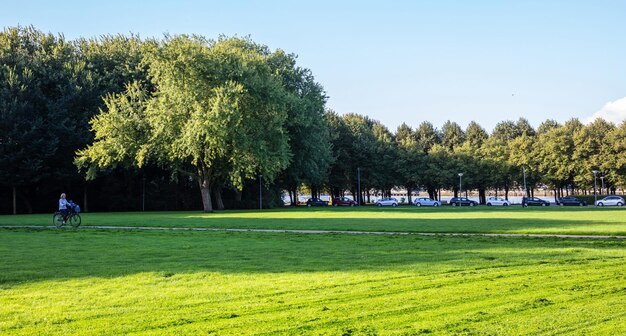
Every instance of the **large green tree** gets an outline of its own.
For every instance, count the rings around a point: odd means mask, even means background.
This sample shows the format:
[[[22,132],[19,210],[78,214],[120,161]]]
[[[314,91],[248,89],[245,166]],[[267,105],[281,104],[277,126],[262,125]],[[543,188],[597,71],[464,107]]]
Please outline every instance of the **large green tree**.
[[[268,180],[272,180],[280,171],[287,167],[290,157],[287,137],[284,126],[287,115],[285,92],[280,77],[276,75],[268,61],[272,55],[266,48],[247,39],[235,38],[221,38],[216,41],[182,35],[144,43],[145,59],[153,92],[148,92],[145,84],[134,82],[124,93],[107,96],[107,109],[91,122],[97,138],[93,144],[78,152],[77,165],[89,167],[88,176],[93,177],[97,169],[121,162],[132,162],[140,167],[151,160],[195,178],[200,188],[204,211],[212,211],[211,191],[214,186],[227,180],[240,189],[244,179],[253,177],[260,172]]]
[[[72,166],[71,156],[62,155],[73,148],[78,140],[75,133],[80,132],[81,108],[79,101],[81,87],[88,84],[82,76],[85,64],[78,59],[74,47],[62,37],[43,33],[31,27],[6,28],[0,35],[0,185],[12,186],[13,196],[13,212],[15,214],[19,187],[33,186],[43,180],[53,178],[64,178],[77,175]],[[32,209],[29,199],[21,195],[30,213]]]
[[[318,193],[321,186],[326,182],[330,166],[333,161],[329,128],[324,115],[326,98],[322,86],[315,81],[311,71],[297,66],[295,56],[279,51],[271,55],[270,63],[280,77],[286,92],[287,111],[288,115],[285,126],[289,139],[289,144],[292,155],[292,159],[289,165],[280,175],[280,183],[282,188],[288,191],[293,203],[297,197],[297,190],[301,184],[308,184],[314,194]]]

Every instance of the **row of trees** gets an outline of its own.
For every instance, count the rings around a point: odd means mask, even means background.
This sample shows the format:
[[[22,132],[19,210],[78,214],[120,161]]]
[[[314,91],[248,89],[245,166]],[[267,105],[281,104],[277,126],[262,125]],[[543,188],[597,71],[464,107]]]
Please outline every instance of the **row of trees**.
[[[555,197],[567,194],[585,193],[594,186],[592,170],[598,170],[607,188],[615,192],[616,188],[626,186],[626,121],[618,126],[600,119],[585,125],[575,118],[561,125],[554,120],[546,120],[535,130],[524,117],[516,121],[501,121],[490,134],[476,122],[471,122],[465,130],[455,122],[447,121],[439,130],[429,122],[423,122],[415,129],[403,124],[393,133],[380,123],[364,116],[349,114],[342,117],[334,113],[328,113],[327,120],[333,136],[332,145],[336,161],[332,166],[327,185],[334,196],[341,195],[346,189],[356,196],[357,170],[361,171],[362,200],[373,190],[380,191],[384,194],[390,194],[393,187],[405,188],[410,202],[410,190],[425,189],[431,198],[438,198],[441,189],[453,190],[456,197],[459,186],[458,173],[463,173],[463,189],[478,190],[480,200],[484,204],[488,190],[501,191],[507,198],[510,189],[522,189],[525,175],[529,197],[537,187],[546,187],[555,190]]]
[[[284,189],[294,202],[300,188],[305,187],[315,196],[325,190],[336,196],[349,192],[356,196],[357,171],[361,171],[362,198],[374,191],[389,193],[392,188],[425,189],[434,198],[444,189],[457,191],[457,172],[464,172],[464,187],[477,190],[484,201],[487,189],[517,189],[524,169],[529,187],[547,185],[559,193],[589,190],[592,183],[591,169],[600,169],[609,188],[626,185],[626,123],[618,126],[599,120],[586,126],[574,119],[562,125],[548,119],[535,130],[524,120],[500,122],[491,134],[473,121],[465,130],[450,120],[439,129],[426,121],[414,130],[403,123],[394,133],[378,122],[357,114],[340,115],[325,109],[326,95],[309,70],[296,65],[296,56],[255,43],[248,38],[221,37],[214,41],[200,36],[167,36],[160,40],[118,35],[72,41],[28,27],[6,28],[0,35],[0,187],[0,198],[12,200],[0,202],[0,212],[17,211],[19,201],[27,212],[50,210],[62,190],[79,196],[95,210],[133,210],[145,208],[146,198],[150,198],[149,209],[193,209],[202,206],[205,211],[230,207],[245,207],[258,203],[258,181],[263,180],[265,204],[279,201]]]
[[[97,39],[66,41],[63,37],[43,33],[32,27],[6,28],[0,36],[0,185],[10,187],[14,214],[20,198],[29,212],[40,208],[32,202],[64,190],[76,190],[76,184],[84,184],[83,199],[87,204],[87,186],[91,186],[97,198],[113,184],[127,184],[129,198],[137,198],[137,179],[145,193],[145,177],[150,176],[149,185],[169,174],[175,190],[190,191],[186,182],[193,182],[200,189],[204,211],[212,211],[213,205],[223,209],[222,191],[233,191],[234,206],[245,204],[246,184],[261,174],[268,187],[278,180],[283,189],[293,190],[303,183],[320,185],[332,160],[328,129],[324,121],[325,94],[309,70],[296,65],[296,57],[281,50],[273,51],[246,38],[223,38],[209,40],[199,36],[167,36],[162,40],[152,39],[142,40],[135,36],[107,36]],[[120,196],[108,194],[111,202]],[[97,182],[104,177],[108,183]]]

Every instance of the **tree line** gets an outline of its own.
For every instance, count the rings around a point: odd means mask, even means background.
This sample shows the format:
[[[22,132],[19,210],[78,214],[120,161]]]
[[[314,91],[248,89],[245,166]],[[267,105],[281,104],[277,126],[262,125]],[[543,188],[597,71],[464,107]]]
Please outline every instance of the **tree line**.
[[[266,206],[280,206],[283,190],[296,202],[298,191],[305,187],[313,196],[325,191],[337,196],[350,193],[364,200],[375,190],[388,194],[394,186],[411,190],[424,189],[435,199],[442,189],[458,191],[457,173],[463,172],[463,189],[478,190],[483,203],[487,190],[498,189],[507,194],[510,189],[520,187],[521,171],[525,170],[529,193],[540,184],[562,193],[586,192],[593,183],[592,169],[600,170],[607,188],[624,187],[626,174],[626,123],[617,126],[600,119],[586,126],[574,118],[562,125],[548,119],[535,130],[526,120],[500,122],[490,134],[474,121],[465,129],[450,120],[439,129],[425,121],[415,129],[403,124],[394,133],[379,122],[358,114],[340,115],[325,108],[327,96],[309,69],[298,66],[296,56],[280,50],[272,50],[247,38],[221,36],[215,40],[195,35],[175,35],[153,40],[121,35],[68,41],[61,35],[46,34],[32,27],[10,27],[0,33],[0,181],[0,212],[46,212],[54,209],[59,192],[68,192],[92,211],[125,210],[149,210],[249,208],[258,204],[260,182]],[[357,195],[357,172],[361,172],[361,195]]]

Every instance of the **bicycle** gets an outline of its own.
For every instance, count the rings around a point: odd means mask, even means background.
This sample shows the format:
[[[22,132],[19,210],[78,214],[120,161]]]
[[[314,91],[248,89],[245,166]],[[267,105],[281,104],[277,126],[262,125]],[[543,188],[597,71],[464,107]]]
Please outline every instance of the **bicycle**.
[[[68,206],[68,213],[64,222],[63,218],[63,214],[59,211],[55,212],[53,215],[53,225],[59,228],[63,226],[67,223],[71,226],[75,228],[80,227],[82,220],[80,214],[76,211],[75,211],[73,207]]]

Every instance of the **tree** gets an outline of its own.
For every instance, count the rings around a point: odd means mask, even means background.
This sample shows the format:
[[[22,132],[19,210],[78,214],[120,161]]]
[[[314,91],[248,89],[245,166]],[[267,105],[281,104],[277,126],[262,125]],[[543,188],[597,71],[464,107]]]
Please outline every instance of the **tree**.
[[[359,196],[358,200],[359,204],[363,204],[363,195],[368,194],[370,189],[375,185],[378,172],[381,168],[378,164],[377,149],[377,140],[372,129],[374,121],[365,116],[354,114],[347,114],[343,116],[345,124],[350,133],[353,140],[350,144],[350,150],[349,148],[351,167],[348,181],[352,181],[352,194]],[[357,190],[356,179],[357,169],[361,170],[361,194],[357,195]]]
[[[328,186],[333,197],[338,197],[343,196],[344,191],[348,189],[354,191],[356,172],[357,167],[353,166],[352,155],[352,146],[354,139],[352,134],[346,124],[345,120],[332,110],[328,110],[325,114],[326,123],[329,129],[332,152],[332,161],[328,178]]]
[[[465,141],[468,142],[470,147],[474,149],[477,149],[481,147],[483,143],[487,140],[489,136],[485,129],[480,126],[477,122],[473,121],[468,125],[465,133],[466,135]]]
[[[0,185],[11,186],[13,194],[13,214],[17,212],[17,197],[21,195],[30,213],[33,209],[28,199],[19,193],[18,188],[36,184],[47,178],[72,175],[76,176],[75,172],[68,169],[71,165],[71,160],[62,155],[76,142],[77,119],[80,109],[75,106],[79,91],[77,81],[85,64],[77,60],[73,46],[65,41],[64,37],[41,33],[32,27],[6,28],[0,35]]]
[[[447,120],[442,127],[442,132],[441,141],[442,145],[448,149],[448,150],[453,151],[456,146],[460,146],[465,140],[465,135],[462,129],[456,122],[452,122]]]
[[[500,136],[494,136],[492,133],[492,136],[484,142],[480,150],[481,155],[483,156],[491,168],[490,172],[491,176],[491,182],[489,186],[498,189],[504,189],[505,197],[508,200],[508,192],[510,189],[514,179],[514,173],[509,163],[510,153],[509,143]]]
[[[607,151],[603,156],[604,160],[604,165],[601,166],[601,170],[606,171],[606,177],[605,182],[608,187],[613,187],[613,194],[615,191],[615,186],[621,186],[622,190],[626,188],[626,121],[624,121],[607,134],[605,144]]]
[[[279,50],[271,56],[270,62],[280,77],[287,92],[287,118],[285,128],[289,137],[289,143],[292,159],[289,165],[281,174],[279,179],[284,189],[288,191],[293,203],[297,195],[297,188],[303,183],[308,183],[314,195],[326,181],[332,158],[329,129],[324,116],[324,108],[326,100],[322,86],[316,82],[310,70],[297,67],[294,55],[289,55]]]
[[[460,169],[465,173],[467,189],[478,189],[479,193],[479,199],[481,204],[486,204],[486,188],[489,184],[491,180],[491,170],[488,166],[488,162],[484,160],[482,156],[481,147],[488,138],[488,133],[477,123],[472,120],[465,131],[466,136],[465,141],[462,146],[457,146],[455,151],[462,166]]]
[[[418,144],[424,151],[426,153],[428,153],[432,147],[436,144],[441,144],[441,135],[433,125],[427,121],[423,121],[419,126],[416,131],[416,136]]]
[[[536,137],[528,135],[525,133],[510,142],[510,149],[509,164],[513,167],[517,167],[518,177],[518,181],[522,181],[523,181],[525,175],[526,187],[525,192],[528,197],[532,196],[532,191],[541,178],[539,167],[539,163],[535,154],[536,142]],[[523,186],[523,182],[519,183]]]
[[[545,183],[555,189],[555,198],[560,197],[561,192],[561,188],[571,182],[573,177],[574,167],[576,163],[573,159],[574,148],[573,135],[582,125],[576,120],[570,120],[562,126],[554,128],[543,134],[539,135],[537,143],[535,147],[534,154],[538,163],[538,168],[542,176]]]
[[[407,125],[404,123],[396,129],[395,137],[397,152],[397,158],[394,170],[398,172],[398,184],[404,186],[407,191],[407,198],[409,203],[412,203],[412,191],[421,181],[419,173],[424,171],[424,160],[425,154],[423,150],[418,144],[415,132]]]
[[[76,154],[78,167],[88,167],[88,177],[93,177],[97,169],[123,162],[131,162],[139,167],[152,160],[173,170],[181,171],[196,179],[200,187],[204,211],[212,212],[211,189],[225,179],[240,189],[244,179],[255,177],[257,173],[263,174],[265,180],[271,180],[288,165],[290,156],[284,124],[287,115],[284,88],[268,62],[270,54],[267,48],[247,39],[233,38],[221,38],[216,41],[182,35],[165,38],[163,42],[150,41],[143,44],[151,83],[154,87],[154,93],[149,95],[145,86],[137,82],[129,85],[125,93],[108,96],[106,100],[107,109],[92,121],[92,127],[96,134],[94,143]]]
[[[599,118],[588,125],[578,128],[573,135],[573,142],[574,148],[572,158],[576,163],[573,167],[574,171],[573,182],[578,186],[585,188],[589,188],[593,187],[593,177],[592,170],[599,170],[601,174],[605,174],[614,169],[614,165],[605,165],[610,152],[610,148],[607,144],[606,137],[616,128],[613,124]]]
[[[519,137],[523,135],[524,135],[531,136],[529,137],[535,136],[536,132],[535,131],[530,124],[527,119],[523,118],[519,118],[515,125],[516,127],[517,132],[515,138]]]
[[[518,136],[519,134],[516,124],[512,121],[508,120],[506,121],[502,121],[497,123],[491,135],[491,137],[496,139],[500,141],[508,141],[512,140]]]
[[[389,130],[389,129],[379,122],[376,121],[372,123],[372,130],[371,130],[376,141],[375,146],[374,155],[371,160],[377,162],[372,170],[374,180],[371,186],[373,186],[387,194],[390,194],[392,188],[401,183],[401,179],[397,171],[397,164],[399,160],[397,147],[393,135]]]
[[[555,121],[551,119],[549,119],[540,124],[540,125],[537,129],[537,134],[539,135],[547,133],[547,132],[560,126],[560,124]]]

